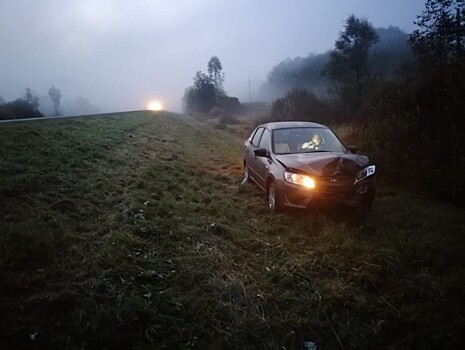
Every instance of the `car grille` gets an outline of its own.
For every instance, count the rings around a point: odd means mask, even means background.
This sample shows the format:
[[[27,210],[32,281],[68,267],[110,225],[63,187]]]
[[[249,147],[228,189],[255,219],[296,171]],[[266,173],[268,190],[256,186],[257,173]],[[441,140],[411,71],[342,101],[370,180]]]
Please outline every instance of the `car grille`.
[[[350,192],[354,190],[354,186],[355,178],[354,176],[345,176],[341,176],[327,177],[321,177],[316,179],[316,187],[319,192],[338,193],[345,193]]]

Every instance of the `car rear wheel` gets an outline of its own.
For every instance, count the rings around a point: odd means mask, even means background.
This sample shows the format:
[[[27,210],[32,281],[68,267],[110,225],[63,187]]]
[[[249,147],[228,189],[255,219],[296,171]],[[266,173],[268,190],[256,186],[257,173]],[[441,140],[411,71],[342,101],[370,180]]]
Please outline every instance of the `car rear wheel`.
[[[248,164],[244,164],[244,180],[242,180],[250,183],[253,183],[253,180],[250,178],[249,169],[247,165]]]
[[[270,183],[267,189],[267,198],[268,206],[272,212],[276,212],[281,210],[281,206],[278,192],[277,191],[276,186],[274,182],[270,182]]]

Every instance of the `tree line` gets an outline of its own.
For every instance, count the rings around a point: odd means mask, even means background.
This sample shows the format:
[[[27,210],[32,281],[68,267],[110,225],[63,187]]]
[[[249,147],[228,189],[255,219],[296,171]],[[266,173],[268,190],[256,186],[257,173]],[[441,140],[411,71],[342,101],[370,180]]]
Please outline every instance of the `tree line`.
[[[43,114],[39,111],[40,99],[28,86],[25,93],[22,97],[10,102],[6,102],[0,95],[0,120],[43,117]],[[48,94],[53,104],[54,114],[56,116],[60,115],[60,104],[62,95],[60,90],[52,85],[48,92]]]
[[[275,66],[269,73],[266,81],[263,83],[258,92],[259,99],[263,101],[269,101],[279,98],[289,90],[293,88],[298,88],[308,90],[314,93],[319,97],[329,97],[330,93],[331,81],[328,76],[322,73],[329,61],[332,50],[321,54],[310,54],[306,57],[288,58]],[[368,50],[371,67],[371,75],[373,79],[392,80],[404,80],[408,78],[413,58],[413,52],[408,42],[408,34],[397,27],[390,26],[386,28],[374,28],[378,39]]]
[[[450,200],[458,204],[465,204],[465,151],[465,64],[464,60],[465,0],[426,0],[424,11],[413,21],[418,28],[405,36],[404,47],[398,45],[402,36],[391,27],[384,31],[376,30],[368,20],[351,15],[347,18],[333,49],[328,53],[310,56],[302,61],[290,60],[276,67],[270,74],[268,83],[277,77],[289,83],[289,77],[293,77],[295,83],[288,84],[290,90],[282,97],[273,101],[270,114],[266,120],[310,120],[338,126],[344,124],[345,139],[357,145],[371,156],[379,167],[380,172],[406,185],[419,187],[438,198]],[[384,44],[384,50],[379,50],[380,39]],[[305,81],[304,76],[316,78]],[[310,69],[303,72],[302,67]]]
[[[207,64],[207,75],[201,71],[197,71],[193,79],[194,84],[186,89],[182,100],[184,112],[188,114],[201,114],[205,115],[220,116],[220,124],[236,123],[235,116],[243,111],[243,107],[237,97],[228,96],[223,86],[225,75],[221,61],[217,56],[212,56]]]

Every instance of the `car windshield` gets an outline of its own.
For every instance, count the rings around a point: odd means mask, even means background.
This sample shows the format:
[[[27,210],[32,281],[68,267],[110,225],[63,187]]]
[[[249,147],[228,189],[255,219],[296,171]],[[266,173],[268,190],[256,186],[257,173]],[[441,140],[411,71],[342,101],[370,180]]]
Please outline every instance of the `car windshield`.
[[[345,152],[347,151],[345,147],[330,129],[321,127],[300,127],[298,128],[286,128],[273,130],[272,135],[273,152],[276,154],[292,154],[318,152]]]

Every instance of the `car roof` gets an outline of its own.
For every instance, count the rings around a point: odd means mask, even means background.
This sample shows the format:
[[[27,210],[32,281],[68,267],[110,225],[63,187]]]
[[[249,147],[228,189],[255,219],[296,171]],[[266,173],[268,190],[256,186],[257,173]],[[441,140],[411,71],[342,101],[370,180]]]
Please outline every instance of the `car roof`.
[[[260,125],[257,127],[266,127],[272,129],[297,128],[302,127],[304,127],[328,128],[327,126],[317,123],[313,122],[295,121],[280,121],[278,122],[271,122]]]

